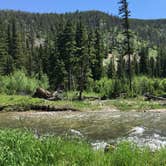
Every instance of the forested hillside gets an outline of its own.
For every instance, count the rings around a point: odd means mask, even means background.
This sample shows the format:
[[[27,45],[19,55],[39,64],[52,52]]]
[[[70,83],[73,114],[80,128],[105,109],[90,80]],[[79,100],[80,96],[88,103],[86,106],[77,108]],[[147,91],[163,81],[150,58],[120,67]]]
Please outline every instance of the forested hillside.
[[[126,63],[127,59],[123,50],[123,36],[120,18],[97,11],[78,12],[62,14],[44,14],[30,13],[15,11],[0,11],[0,68],[1,80],[4,76],[9,75],[18,70],[22,70],[29,77],[34,77],[39,80],[43,79],[43,75],[48,77],[50,89],[54,90],[58,88],[63,88],[66,90],[77,90],[82,91],[85,89],[92,88],[91,90],[98,92],[102,83],[102,79],[111,79],[117,87],[114,87],[114,91],[118,91],[120,89],[119,93],[126,92],[128,88],[120,82],[124,82],[126,78],[127,67]],[[166,42],[166,20],[143,20],[131,19],[132,39],[131,43],[132,47],[132,73],[133,77],[143,75],[155,78],[161,78],[166,77],[166,50],[165,46]],[[120,88],[117,86],[123,86],[124,86]]]

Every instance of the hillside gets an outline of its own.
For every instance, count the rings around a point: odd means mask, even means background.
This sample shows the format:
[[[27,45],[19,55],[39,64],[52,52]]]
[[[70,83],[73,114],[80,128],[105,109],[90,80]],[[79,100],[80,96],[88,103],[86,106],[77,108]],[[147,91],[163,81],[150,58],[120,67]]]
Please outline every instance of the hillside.
[[[111,31],[114,27],[120,28],[120,20],[118,17],[110,15],[109,14],[98,11],[92,11],[80,12],[61,14],[52,13],[48,14],[30,13],[18,11],[0,11],[0,20],[6,24],[11,23],[11,20],[14,19],[17,21],[19,28],[21,28],[22,33],[34,33],[35,36],[40,37],[45,37],[50,33],[54,33],[58,28],[59,24],[65,24],[66,20],[76,21],[81,18],[81,19],[88,28],[95,28],[99,27],[104,31]],[[152,43],[157,44],[165,44],[166,42],[166,19],[156,20],[147,20],[131,19],[130,21],[132,30],[137,34],[144,40],[147,40]]]
[[[51,13],[47,14],[31,13],[16,11],[0,11],[0,72],[2,76],[10,74],[18,70],[22,70],[29,76],[37,79],[42,80],[43,74],[47,75],[51,89],[56,89],[61,86],[68,90],[78,89],[77,90],[86,88],[85,84],[89,83],[89,80],[98,81],[104,77],[113,78],[124,79],[127,75],[128,70],[127,65],[127,58],[124,54],[123,49],[123,29],[121,26],[121,18],[98,11],[91,11],[60,14]],[[137,76],[144,75],[152,77],[159,77],[161,78],[166,76],[165,68],[166,68],[166,53],[165,49],[166,39],[166,19],[156,20],[146,20],[130,19],[132,33],[133,37],[131,43],[132,47],[132,74]],[[108,57],[112,57],[103,66],[103,60]]]

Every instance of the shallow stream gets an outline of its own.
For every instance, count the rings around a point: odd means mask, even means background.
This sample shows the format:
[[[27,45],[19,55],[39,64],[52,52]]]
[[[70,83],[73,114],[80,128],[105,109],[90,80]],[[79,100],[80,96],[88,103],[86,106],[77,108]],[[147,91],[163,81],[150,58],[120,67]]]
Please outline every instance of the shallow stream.
[[[131,112],[109,111],[96,112],[12,112],[0,113],[0,128],[27,128],[35,132],[37,136],[51,134],[58,135],[62,135],[69,134],[84,138],[91,142],[94,148],[103,148],[106,143],[113,143],[113,144],[122,140],[130,140],[136,143],[140,146],[148,146],[152,149],[157,149],[162,147],[166,147],[166,111],[158,112]]]

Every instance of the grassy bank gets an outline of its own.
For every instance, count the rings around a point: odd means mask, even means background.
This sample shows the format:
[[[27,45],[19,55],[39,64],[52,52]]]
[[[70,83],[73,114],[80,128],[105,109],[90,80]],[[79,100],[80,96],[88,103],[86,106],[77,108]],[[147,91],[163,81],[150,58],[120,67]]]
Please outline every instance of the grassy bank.
[[[145,101],[143,97],[138,97],[136,98],[122,99],[118,99],[110,100],[105,103],[105,105],[112,105],[118,109],[122,111],[129,111],[133,110],[138,111],[143,111],[157,109],[166,109],[166,102],[158,101]]]
[[[54,101],[50,101],[42,99],[37,98],[33,98],[29,96],[13,95],[4,95],[0,94],[0,107],[5,106],[5,110],[10,111],[15,110],[22,111],[20,110],[26,111],[29,107],[31,105],[35,105],[54,106],[58,108],[70,108],[77,109],[82,111],[89,110],[97,110],[99,105],[98,103],[94,104],[88,101],[76,101],[68,100]]]
[[[166,108],[166,103],[157,101],[145,101],[143,97],[124,99],[120,99],[108,100],[104,101],[100,100],[91,101],[89,100],[81,101],[71,100],[70,98],[65,100],[59,101],[49,101],[42,99],[37,98],[33,98],[29,96],[9,95],[2,95],[1,93],[0,98],[0,107],[5,107],[4,110],[9,111],[28,111],[30,105],[54,106],[57,108],[71,108],[76,109],[82,111],[86,111],[101,110],[106,108],[111,110],[113,108],[123,111],[128,111],[132,110],[141,111],[153,109],[161,109]]]
[[[112,166],[157,166],[161,165],[164,166],[166,163],[166,149],[162,149],[152,153],[149,149],[141,149],[134,145],[130,143],[125,142],[118,145],[114,151],[106,153],[102,151],[94,151],[89,144],[83,141],[77,139],[73,139],[56,137],[47,137],[38,139],[31,133],[23,131],[15,130],[0,130],[0,165],[5,166],[9,165],[16,166],[22,165],[27,166],[31,165],[36,166],[40,166],[38,165],[45,166],[47,165],[54,166]]]

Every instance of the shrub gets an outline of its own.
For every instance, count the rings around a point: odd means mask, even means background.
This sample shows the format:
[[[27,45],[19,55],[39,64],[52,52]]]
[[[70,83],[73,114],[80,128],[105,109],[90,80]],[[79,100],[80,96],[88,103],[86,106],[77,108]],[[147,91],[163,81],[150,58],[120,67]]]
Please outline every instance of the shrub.
[[[120,80],[122,79],[114,79],[102,78],[101,80],[94,82],[96,83],[91,84],[93,91],[97,93],[100,93],[101,96],[107,98],[113,98],[121,96],[123,93],[123,96],[131,97],[141,95],[145,95],[143,94],[148,93],[156,95],[162,94],[166,92],[166,79],[152,78],[151,78],[144,76],[138,76],[140,77],[135,77],[133,78],[132,87],[132,91],[130,91],[128,80],[126,79]]]
[[[102,80],[96,81],[96,82],[93,89],[95,93],[100,93],[101,96],[107,98],[112,98],[120,96],[121,93],[127,93],[128,87],[126,83],[124,82],[127,80],[123,80],[123,81],[119,79],[109,79],[105,77],[101,79]]]
[[[15,94],[30,94],[34,93],[35,89],[40,86],[41,87],[47,89],[49,87],[48,84],[48,79],[46,75],[43,75],[41,78],[41,80],[37,80],[36,78],[33,78],[26,76],[25,72],[21,71],[15,71],[14,73],[8,76],[1,76],[0,79],[0,91],[1,93],[5,93],[10,95]]]

